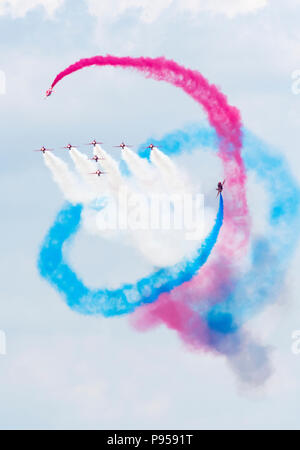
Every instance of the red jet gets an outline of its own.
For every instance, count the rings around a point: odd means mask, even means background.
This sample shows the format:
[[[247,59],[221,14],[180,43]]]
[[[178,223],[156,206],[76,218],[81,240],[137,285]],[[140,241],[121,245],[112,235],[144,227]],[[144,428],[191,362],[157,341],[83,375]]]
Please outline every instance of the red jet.
[[[219,181],[218,186],[216,189],[218,192],[216,198],[222,193],[225,182],[225,180],[222,181],[224,182],[220,182]]]
[[[94,140],[91,142],[84,145],[91,145],[95,147],[97,144],[100,145],[104,143],[102,142],[98,142],[95,140]]]
[[[103,172],[99,170],[95,171],[97,172],[89,173],[91,174],[98,175],[96,176],[101,176],[101,174],[105,174],[107,172]]]
[[[48,149],[43,146],[43,147],[40,148],[42,149],[34,150],[34,151],[38,152],[42,152],[44,155],[46,151],[52,151],[55,149]]]
[[[71,150],[73,147],[74,149],[74,146],[70,144],[69,144],[66,146],[61,148]]]
[[[149,146],[145,147],[147,149],[153,150],[156,146],[151,143]]]
[[[53,88],[51,87],[46,91],[46,95],[45,93],[46,97],[45,98],[49,97],[52,93],[53,92]]]
[[[88,159],[91,160],[95,160],[93,161],[98,162],[98,160],[102,160],[106,159],[102,157],[101,158],[96,155],[95,155],[91,158]]]
[[[123,151],[125,148],[126,147],[132,147],[132,145],[128,145],[123,142],[119,145],[113,147],[117,148],[121,148]]]

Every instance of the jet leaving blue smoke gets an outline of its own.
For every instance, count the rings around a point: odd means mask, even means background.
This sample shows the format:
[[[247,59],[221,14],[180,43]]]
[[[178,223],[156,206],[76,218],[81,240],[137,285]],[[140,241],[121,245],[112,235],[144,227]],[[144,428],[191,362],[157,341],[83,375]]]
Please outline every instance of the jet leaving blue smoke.
[[[206,320],[210,329],[223,335],[233,333],[246,321],[252,317],[266,305],[276,299],[284,278],[291,257],[299,239],[300,229],[300,190],[292,176],[285,160],[251,133],[243,129],[243,148],[242,155],[247,171],[254,171],[264,186],[268,194],[270,203],[269,210],[269,225],[265,236],[257,236],[253,238],[251,256],[251,269],[238,280],[231,280],[229,286],[223,287],[228,296],[216,300],[219,302],[206,313]],[[152,143],[163,149],[166,154],[173,155],[183,152],[191,151],[199,146],[217,149],[216,140],[216,135],[213,129],[196,125],[191,125],[185,129],[168,134],[162,140],[151,140]],[[149,151],[143,148],[151,142],[147,141],[140,150],[139,155],[145,158],[149,158]]]
[[[245,131],[243,152],[243,156],[247,170],[254,170],[257,176],[264,185],[269,196],[270,205],[269,210],[269,226],[265,236],[257,236],[253,240],[251,259],[251,268],[235,285],[228,297],[209,311],[207,318],[209,326],[216,331],[222,332],[223,320],[230,318],[231,323],[235,325],[227,331],[232,332],[236,326],[240,326],[262,309],[266,305],[275,300],[280,292],[288,265],[299,240],[300,228],[300,191],[296,182],[293,178],[285,161],[281,156],[271,154],[267,146],[260,141],[251,133]]]

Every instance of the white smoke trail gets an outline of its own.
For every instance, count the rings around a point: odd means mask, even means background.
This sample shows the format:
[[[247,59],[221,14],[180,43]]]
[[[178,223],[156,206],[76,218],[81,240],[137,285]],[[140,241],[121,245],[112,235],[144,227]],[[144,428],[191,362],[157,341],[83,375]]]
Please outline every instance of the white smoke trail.
[[[122,156],[129,168],[134,178],[147,194],[150,201],[152,194],[159,194],[163,203],[162,197],[166,198],[166,203],[161,207],[160,220],[162,225],[164,215],[166,219],[169,215],[172,223],[172,207],[176,207],[176,200],[172,200],[180,195],[182,200],[183,195],[192,193],[192,190],[188,183],[184,181],[184,174],[178,170],[169,157],[156,148],[152,149],[152,166],[146,161],[141,158],[128,148],[125,148],[122,152]],[[188,252],[193,250],[198,242],[187,241],[183,236],[185,230],[164,229],[160,228],[156,230],[149,228],[147,230],[137,229],[131,232],[131,238],[134,244],[146,258],[156,266],[163,267],[177,262]],[[170,210],[166,204],[169,200],[170,206]]]
[[[166,220],[172,215],[171,211],[175,204],[173,200],[179,194],[182,196],[190,191],[188,184],[184,182],[182,173],[178,171],[176,167],[169,158],[157,149],[152,150],[153,157],[152,166],[145,160],[141,158],[129,148],[125,148],[122,152],[122,157],[127,164],[131,173],[138,183],[148,195],[151,201],[151,194],[159,194],[163,204],[159,216],[162,224],[164,215]],[[150,228],[146,230],[136,229],[132,236],[132,240],[144,256],[156,266],[164,266],[173,264],[182,258],[188,251],[192,250],[195,244],[188,242],[182,238],[182,231],[178,231],[170,229],[166,230],[160,229],[154,230]],[[170,210],[168,207],[168,200],[170,205]]]
[[[148,161],[140,157],[130,149],[126,146],[122,152],[122,158],[126,163],[131,173],[135,178],[142,188],[148,191],[150,186],[153,191],[155,181],[155,177],[156,179],[155,173],[153,169],[148,162]]]
[[[94,154],[98,156],[100,165],[106,173],[103,177],[106,183],[102,183],[102,177],[89,174],[96,171],[97,165],[75,148],[70,149],[70,155],[81,178],[85,183],[80,185],[73,174],[62,160],[51,154],[45,154],[45,162],[52,172],[54,179],[58,183],[66,198],[73,203],[81,202],[87,204],[83,214],[83,224],[90,233],[95,233],[109,239],[117,239],[124,238],[129,239],[152,264],[161,267],[172,264],[178,261],[197,244],[189,242],[183,237],[184,230],[165,229],[159,228],[154,230],[149,224],[144,228],[139,228],[134,225],[136,216],[138,221],[145,215],[141,211],[139,202],[134,202],[141,193],[141,187],[146,195],[142,196],[146,201],[150,200],[153,193],[172,199],[171,194],[182,194],[189,191],[188,186],[182,179],[182,174],[168,158],[158,150],[154,149],[151,154],[153,167],[129,149],[125,150],[122,154],[133,176],[125,177],[121,174],[118,164],[104,149],[97,144],[94,148]],[[168,206],[165,210],[160,207],[160,224],[163,220],[163,216],[168,216]],[[115,226],[111,226],[115,216],[110,212],[115,210],[117,219]],[[123,203],[120,199],[125,192],[128,200]],[[120,227],[120,222],[127,224]]]
[[[104,149],[97,144],[94,148],[94,154],[100,158],[101,158],[99,162],[107,174],[106,175],[108,184],[111,191],[114,196],[117,197],[120,189],[127,184],[125,180],[122,176],[117,163]]]
[[[132,188],[130,187],[127,179],[123,177],[119,169],[118,164],[98,143],[94,148],[94,155],[98,156],[100,165],[106,173],[108,188],[111,194],[111,198],[108,200],[106,208],[98,212],[94,222],[96,222],[96,227],[103,237],[119,237],[120,229],[116,230],[121,223],[127,222],[127,217],[130,212],[132,212],[132,207],[130,207],[127,202],[122,200],[126,194],[127,198],[133,194]],[[91,224],[91,216],[86,215],[86,217],[89,222],[87,224],[90,230],[95,228],[95,223]],[[111,222],[111,228],[106,229],[102,226],[107,222],[107,216]],[[115,227],[115,234],[113,231],[113,226],[112,222],[116,222]],[[115,214],[110,213],[115,210]],[[126,230],[127,234],[130,230]]]
[[[106,209],[104,209],[97,214],[96,221],[98,228],[98,232],[104,237],[110,238],[112,237],[119,238],[120,234],[119,228],[113,236],[112,230],[104,230],[103,225],[109,209],[117,208],[117,213],[118,217],[122,216],[127,222],[127,219],[134,216],[135,212],[135,206],[131,204],[122,205],[120,199],[120,193],[126,191],[128,197],[134,198],[135,193],[129,184],[128,179],[121,175],[117,162],[100,146],[96,145],[94,149],[94,154],[101,158],[100,163],[104,170],[108,171],[111,192],[115,201],[115,204],[110,203]],[[161,251],[160,245],[157,241],[157,235],[150,230],[134,230],[129,227],[125,232],[132,242],[141,252],[144,256],[155,265],[162,258],[157,256]],[[153,170],[148,162],[144,161],[127,147],[122,152],[122,156],[127,164],[135,180],[137,180],[139,185],[143,187],[146,192],[149,193],[150,184],[152,190],[154,175]],[[93,226],[93,220],[91,215],[85,214],[86,225],[90,231],[95,230],[95,222]]]
[[[74,175],[69,169],[68,165],[62,160],[58,157],[49,152],[47,152],[43,155],[45,164],[50,170],[52,174],[54,180],[58,185],[62,192],[65,198],[72,203],[83,203],[91,201],[92,197],[91,193],[87,190],[84,190]]]
[[[182,194],[186,193],[191,192],[191,188],[188,184],[183,173],[177,169],[176,165],[172,162],[170,158],[156,147],[151,150],[150,159],[153,164],[158,170],[165,184],[165,186],[169,192]]]
[[[105,181],[102,176],[98,177],[97,175],[93,174],[98,168],[96,164],[91,161],[89,161],[87,156],[83,154],[76,148],[72,147],[69,152],[77,170],[82,177],[85,181],[85,182],[89,184],[92,189],[94,193],[94,198],[98,197],[105,194],[106,188]]]

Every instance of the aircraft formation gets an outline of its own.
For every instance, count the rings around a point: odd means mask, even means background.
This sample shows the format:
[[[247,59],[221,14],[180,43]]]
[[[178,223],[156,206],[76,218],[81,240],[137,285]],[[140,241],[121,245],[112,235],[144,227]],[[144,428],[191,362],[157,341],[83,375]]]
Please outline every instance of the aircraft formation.
[[[224,186],[225,182],[225,178],[222,182],[218,182],[217,189],[216,187],[217,193],[216,199],[223,191]],[[126,148],[130,148],[134,146],[126,144],[124,143],[126,142],[122,141],[121,144],[113,146],[115,148],[119,148],[123,150],[126,150]],[[99,142],[94,139],[94,140],[88,143],[87,143],[83,145],[96,147],[96,145],[100,145],[104,143],[103,142]],[[42,146],[39,150],[33,150],[37,152],[41,152],[44,154],[49,151],[54,151],[54,149],[49,149],[44,146]],[[99,169],[94,172],[92,172],[89,174],[100,176],[107,173],[108,172],[103,172]],[[97,156],[99,155],[94,155],[88,160],[94,160],[97,164],[98,160],[103,160],[104,158]],[[70,150],[77,147],[69,143],[69,144],[60,148]],[[148,149],[152,151],[156,146],[152,143],[147,146],[143,148]],[[48,92],[47,90],[46,96],[47,96],[51,95],[52,91],[53,90],[49,90]]]

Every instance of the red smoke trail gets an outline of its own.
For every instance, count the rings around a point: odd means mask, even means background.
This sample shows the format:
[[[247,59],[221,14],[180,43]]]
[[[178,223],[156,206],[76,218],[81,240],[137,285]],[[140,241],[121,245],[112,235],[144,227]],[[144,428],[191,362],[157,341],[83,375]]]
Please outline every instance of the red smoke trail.
[[[97,56],[81,60],[73,64],[57,75],[51,87],[53,88],[63,78],[83,68],[95,65],[100,66],[110,66],[135,69],[141,72],[148,78],[152,78],[158,81],[164,81],[180,88],[204,108],[207,114],[209,122],[214,128],[219,138],[219,156],[222,160],[226,179],[224,221],[219,240],[216,245],[213,261],[207,263],[193,280],[175,289],[171,293],[165,294],[155,303],[140,309],[137,313],[136,319],[146,326],[161,321],[171,328],[176,329],[185,341],[192,342],[200,329],[200,320],[198,314],[188,306],[192,303],[198,303],[204,300],[221,301],[234,275],[233,260],[239,260],[247,249],[250,230],[245,188],[246,174],[241,154],[242,141],[241,120],[238,109],[228,104],[226,96],[218,90],[216,86],[211,84],[198,72],[179,65],[174,61],[163,58],[147,58],[117,57],[109,55],[105,56]],[[189,317],[190,328],[183,324],[182,317]],[[199,335],[199,343],[204,341]]]

